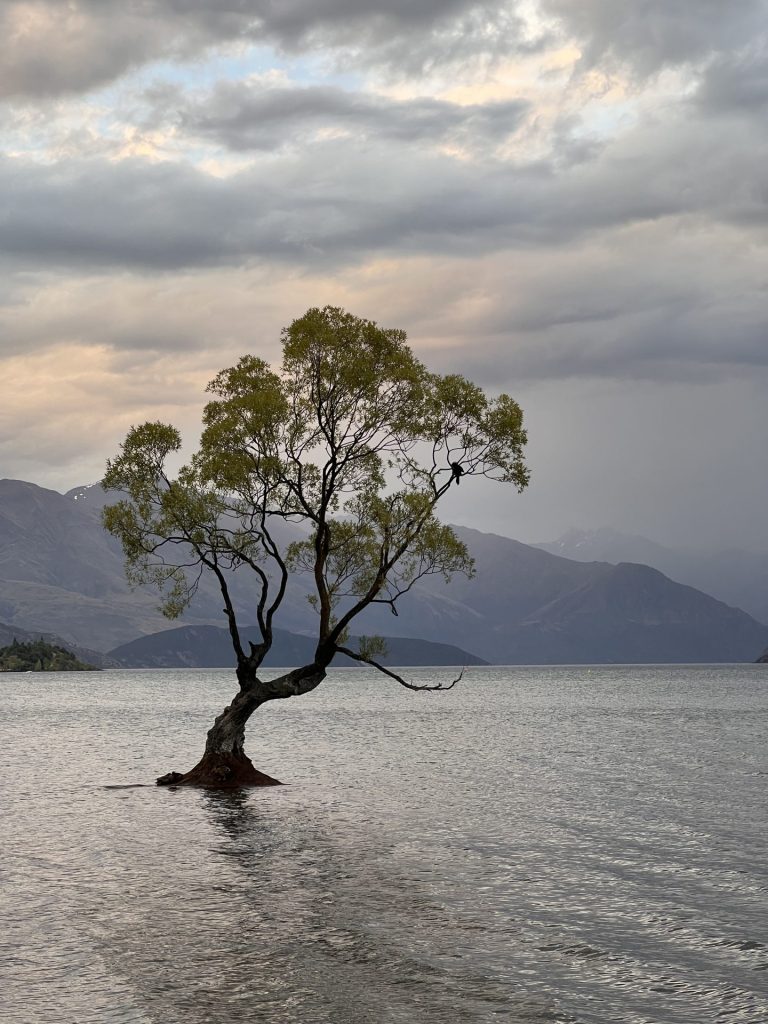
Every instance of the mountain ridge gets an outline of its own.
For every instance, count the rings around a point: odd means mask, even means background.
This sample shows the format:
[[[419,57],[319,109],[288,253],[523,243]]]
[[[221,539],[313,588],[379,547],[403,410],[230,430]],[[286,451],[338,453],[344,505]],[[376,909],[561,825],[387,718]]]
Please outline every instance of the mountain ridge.
[[[436,578],[424,579],[400,605],[397,618],[382,606],[369,609],[357,622],[358,632],[443,643],[448,639],[462,649],[494,663],[585,663],[633,661],[753,661],[768,644],[768,628],[745,613],[642,564],[568,559],[517,540],[464,527],[454,527],[476,561],[477,573],[472,580],[458,574],[448,586]],[[63,495],[24,481],[0,481],[0,620],[38,634],[53,633],[71,644],[107,652],[140,637],[169,630],[169,622],[158,611],[156,596],[147,589],[130,590],[125,580],[119,544],[100,528],[100,509],[107,499],[98,486],[75,488]],[[292,577],[280,616],[280,627],[294,633],[312,633],[316,624],[301,577]],[[203,580],[193,604],[182,620],[185,626],[222,626],[221,596],[212,580]],[[253,589],[238,583],[235,590],[241,622],[252,620]]]
[[[590,530],[571,528],[554,541],[531,545],[549,553],[579,561],[607,561],[613,564],[626,561],[650,565],[677,582],[694,587],[732,606],[740,608],[762,623],[768,623],[768,552],[747,552],[738,548],[716,549],[676,548],[661,544],[646,537],[624,533],[609,526]]]
[[[123,667],[200,667],[218,668],[234,666],[235,660],[228,629],[221,626],[181,626],[137,639],[112,650],[108,656]],[[400,665],[421,666],[432,665],[451,666],[488,665],[485,660],[454,645],[400,637],[385,637],[387,653],[376,659],[383,665]],[[310,663],[313,658],[316,645],[316,638],[276,628],[274,632],[274,643],[263,664],[268,668]],[[258,627],[252,626],[241,629],[243,641],[260,641]],[[341,654],[334,662],[335,666],[360,664]],[[359,637],[351,637],[348,646],[355,651],[359,649]]]

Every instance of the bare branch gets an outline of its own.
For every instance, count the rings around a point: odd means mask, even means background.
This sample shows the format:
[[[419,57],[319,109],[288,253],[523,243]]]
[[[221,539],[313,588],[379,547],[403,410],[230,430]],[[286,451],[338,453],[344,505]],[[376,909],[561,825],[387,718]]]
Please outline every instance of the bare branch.
[[[418,685],[408,682],[396,673],[370,658],[365,657],[354,651],[344,646],[336,646],[336,651],[345,655],[361,663],[367,664],[393,679],[403,686],[414,691],[446,691],[451,689],[462,679],[464,672],[464,667],[458,676],[448,685],[439,684],[435,685]]]

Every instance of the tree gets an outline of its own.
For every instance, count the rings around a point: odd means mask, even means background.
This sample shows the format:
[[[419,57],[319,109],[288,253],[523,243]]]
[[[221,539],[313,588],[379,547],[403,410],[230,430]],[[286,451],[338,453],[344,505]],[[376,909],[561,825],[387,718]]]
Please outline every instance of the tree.
[[[95,667],[79,661],[70,651],[47,642],[41,637],[39,641],[20,642],[14,637],[11,645],[0,648],[0,671],[22,672],[39,671],[53,672],[70,671],[96,671]]]
[[[482,390],[461,376],[432,374],[414,357],[401,330],[386,329],[336,308],[311,309],[283,331],[283,359],[279,371],[252,354],[219,373],[209,385],[199,449],[173,478],[167,462],[182,446],[175,427],[154,421],[131,429],[116,458],[108,462],[103,487],[123,494],[104,510],[104,526],[122,542],[129,582],[157,586],[166,616],[178,617],[192,600],[202,574],[211,572],[219,584],[236,663],[239,691],[211,727],[202,759],[190,772],[164,775],[158,783],[235,786],[276,782],[256,770],[244,752],[245,726],[254,711],[267,701],[302,695],[320,685],[333,658],[341,651],[411,689],[448,689],[457,681],[432,687],[416,686],[379,663],[383,641],[374,637],[362,640],[357,651],[347,646],[350,624],[372,604],[385,604],[396,614],[397,602],[425,575],[473,572],[471,558],[450,527],[439,523],[434,510],[453,484],[479,475],[524,488],[529,480],[522,453],[526,440],[520,407],[505,394],[489,401]],[[317,618],[317,643],[313,661],[269,681],[257,673],[272,643],[274,623],[292,573],[306,573]],[[261,641],[244,645],[232,590],[236,573],[248,572],[258,585],[254,611]],[[280,523],[301,524],[302,539],[282,544]]]

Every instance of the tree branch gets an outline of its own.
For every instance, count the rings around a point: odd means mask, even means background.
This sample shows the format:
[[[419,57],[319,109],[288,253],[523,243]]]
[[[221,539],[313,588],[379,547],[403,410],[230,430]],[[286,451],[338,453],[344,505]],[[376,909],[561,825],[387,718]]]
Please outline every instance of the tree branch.
[[[394,672],[372,659],[365,657],[350,649],[342,646],[336,646],[336,651],[345,655],[361,663],[367,664],[393,679],[408,689],[415,691],[446,691],[451,689],[462,679],[464,670],[463,668],[457,678],[447,685],[439,684],[433,686],[425,685],[417,685],[408,682]]]

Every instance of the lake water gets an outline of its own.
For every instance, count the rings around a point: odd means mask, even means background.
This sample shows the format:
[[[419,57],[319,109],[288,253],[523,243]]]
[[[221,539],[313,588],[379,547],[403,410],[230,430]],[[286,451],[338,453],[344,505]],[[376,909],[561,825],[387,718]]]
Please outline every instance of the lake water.
[[[97,674],[9,675],[0,678],[2,793],[0,1018],[16,1024],[288,1024],[445,1024],[482,1022],[668,1024],[768,1021],[768,859],[766,855],[768,672],[768,666],[473,668],[450,693],[411,693],[377,675],[338,669],[313,695],[269,705],[252,718],[248,747],[256,766],[291,785],[229,794],[143,786],[168,770],[190,768],[200,755],[205,731],[235,690],[231,673],[204,671],[114,671]],[[445,678],[447,671],[414,670],[411,679]]]

